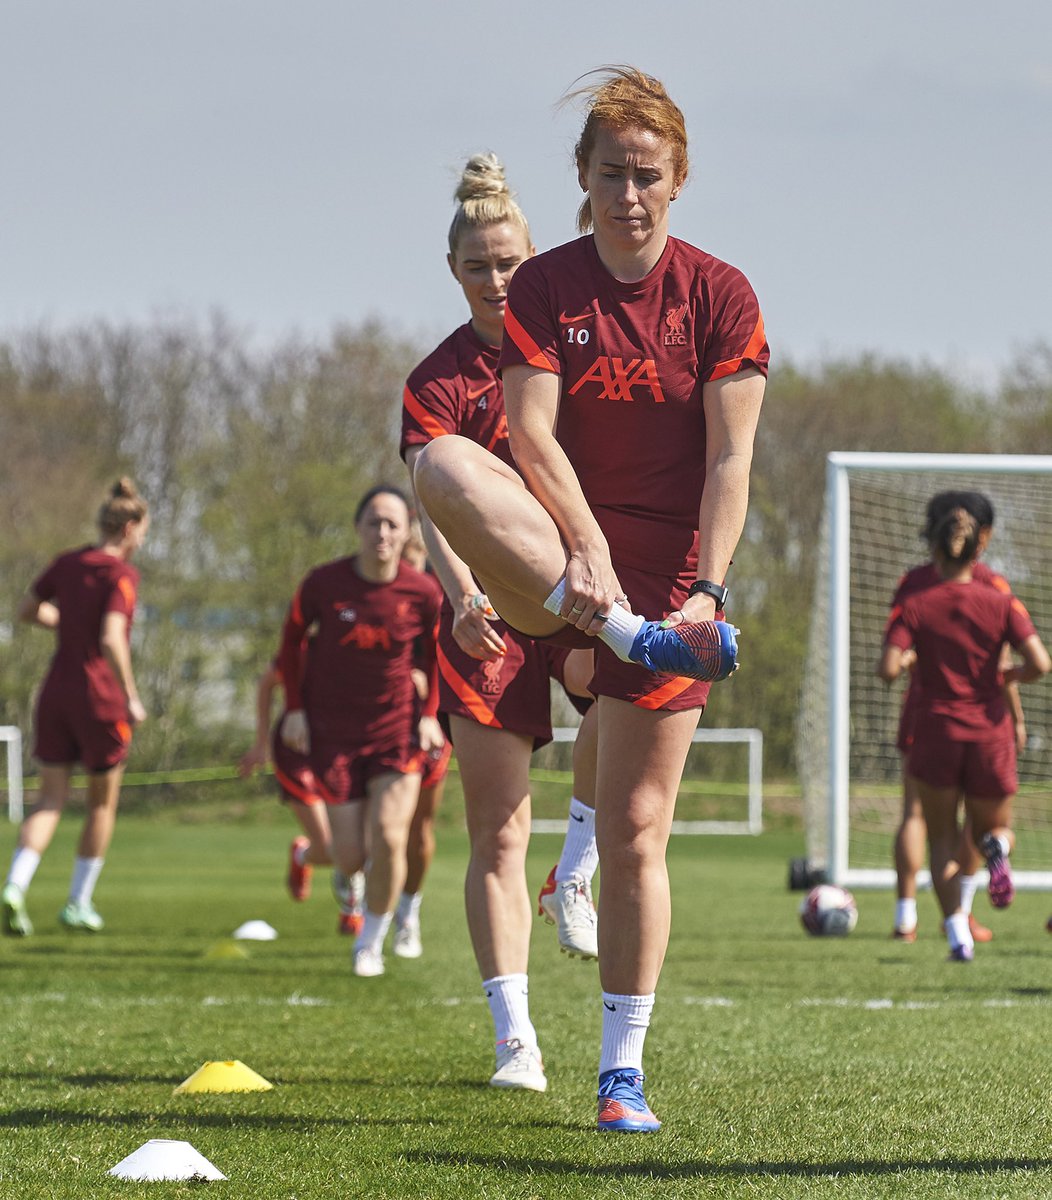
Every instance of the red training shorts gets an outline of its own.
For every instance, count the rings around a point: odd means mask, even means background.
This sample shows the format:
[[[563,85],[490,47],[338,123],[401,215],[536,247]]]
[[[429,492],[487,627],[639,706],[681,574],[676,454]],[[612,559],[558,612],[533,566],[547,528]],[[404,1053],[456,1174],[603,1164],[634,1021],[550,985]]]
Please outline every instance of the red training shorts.
[[[908,771],[912,776],[931,787],[959,789],[964,795],[979,799],[998,799],[1014,795],[1018,789],[1015,740],[1011,720],[1007,719],[990,737],[981,741],[955,741],[941,733],[934,719],[917,722],[907,761]]]
[[[448,737],[442,747],[423,754],[421,788],[422,790],[438,786],[445,779],[452,754],[452,745]]]
[[[625,663],[597,637],[593,638],[570,626],[548,637],[536,639],[542,645],[575,648],[593,648],[596,654],[596,669],[589,686],[591,693],[626,701],[642,708],[665,711],[681,711],[705,707],[711,684],[689,678],[650,672],[636,663]],[[649,620],[660,620],[681,607],[694,580],[694,572],[686,570],[678,575],[661,575],[615,562],[614,569],[634,612]]]
[[[308,760],[314,775],[318,792],[326,804],[336,805],[363,800],[368,796],[368,784],[379,776],[389,773],[409,774],[421,772],[424,754],[418,749],[404,744],[351,745],[344,739],[335,740],[312,736],[311,748]]]
[[[491,728],[507,730],[533,737],[535,750],[551,741],[549,670],[549,649],[509,628],[503,621],[494,620],[492,624],[507,646],[507,655],[491,663],[473,658],[460,648],[452,635],[452,609],[443,603],[438,642],[439,690],[439,709],[442,714],[459,716]]]
[[[274,727],[271,736],[271,751],[275,777],[279,787],[282,800],[307,804],[323,803],[308,757],[289,748],[282,739],[281,732],[285,716],[284,712]]]
[[[100,715],[84,687],[49,673],[38,698],[35,717],[35,735],[34,756],[44,765],[66,765],[80,762],[89,773],[103,773],[125,761],[131,744],[132,730],[128,719],[113,719],[114,713]]]

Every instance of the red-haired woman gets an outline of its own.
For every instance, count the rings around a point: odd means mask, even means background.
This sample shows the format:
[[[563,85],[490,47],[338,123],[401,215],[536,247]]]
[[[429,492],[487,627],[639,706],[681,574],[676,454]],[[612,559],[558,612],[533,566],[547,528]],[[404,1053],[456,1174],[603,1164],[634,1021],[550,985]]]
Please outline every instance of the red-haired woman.
[[[551,739],[549,674],[581,696],[591,675],[590,654],[543,647],[507,628],[496,616],[464,557],[434,525],[425,503],[419,509],[429,560],[445,592],[439,642],[440,709],[448,720],[463,785],[471,849],[465,891],[469,930],[496,1034],[496,1070],[489,1081],[494,1087],[543,1091],[548,1086],[528,1003],[528,960],[532,913],[524,866],[530,831],[529,761],[533,749]],[[493,455],[513,472],[498,365],[509,280],[534,251],[526,219],[508,188],[500,162],[489,154],[474,156],[466,165],[456,195],[459,202],[449,234],[448,263],[468,302],[470,317],[411,373],[404,394],[402,452],[411,472],[424,447],[447,439]],[[558,924],[561,945],[569,953],[590,959],[597,956],[595,918],[589,884],[596,866],[593,797],[578,791],[571,805],[567,844],[541,900],[543,912]],[[594,718],[586,717],[574,756],[586,756]]]
[[[669,235],[669,210],[687,179],[687,142],[682,114],[658,81],[632,68],[613,68],[586,90],[588,113],[576,151],[578,178],[586,197],[578,219],[584,237],[521,263],[509,288],[501,363],[511,447],[520,475],[483,448],[456,436],[435,440],[416,464],[416,488],[435,524],[478,577],[495,609],[510,626],[536,638],[597,647],[592,691],[598,695],[597,840],[605,879],[599,903],[599,955],[603,1017],[598,1123],[601,1130],[652,1131],[660,1126],[642,1095],[642,1051],[668,938],[670,907],[665,851],[683,764],[712,681],[735,669],[734,631],[720,618],[727,596],[723,583],[745,520],[754,435],[764,391],[768,350],[756,297],[740,271]]]
[[[973,838],[988,863],[990,903],[1005,908],[1015,895],[1008,859],[1015,842],[1011,827],[1012,801],[1017,788],[1015,733],[1003,692],[1006,684],[1032,682],[1050,670],[1052,662],[1021,601],[974,578],[974,562],[980,539],[980,523],[963,504],[947,510],[928,531],[937,582],[905,599],[889,626],[878,673],[889,683],[914,659],[920,690],[906,766],[920,799],[928,832],[932,881],[944,916],[951,960],[971,961],[975,944],[961,902],[957,810],[962,794]],[[1023,664],[1001,672],[1001,651],[1006,641],[1022,656]]]
[[[140,576],[129,560],[142,545],[149,526],[148,508],[130,479],[118,480],[98,512],[99,543],[59,555],[37,579],[19,605],[18,619],[56,632],[57,647],[37,703],[35,755],[41,765],[40,798],[23,822],[1,899],[5,933],[25,937],[33,932],[24,899],[41,857],[52,840],[67,799],[74,767],[79,761],[88,772],[87,809],[75,861],[68,900],[58,917],[65,927],[97,933],[105,923],[93,906],[93,894],[113,834],[123,773],[134,727],[147,717],[134,680],[129,640]]]

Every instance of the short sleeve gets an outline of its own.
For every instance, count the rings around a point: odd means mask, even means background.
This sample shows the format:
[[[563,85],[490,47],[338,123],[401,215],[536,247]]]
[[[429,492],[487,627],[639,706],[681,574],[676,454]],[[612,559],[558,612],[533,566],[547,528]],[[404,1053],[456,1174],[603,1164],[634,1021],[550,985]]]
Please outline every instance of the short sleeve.
[[[909,626],[904,610],[900,606],[897,610],[893,609],[886,629],[884,642],[886,646],[894,646],[902,650],[910,649],[914,642],[913,633]]]
[[[122,614],[130,620],[133,616],[137,597],[137,580],[130,572],[119,574],[115,579],[105,607],[105,612],[109,613],[113,612]]]
[[[58,593],[58,578],[57,561],[55,559],[33,583],[31,590],[40,601],[53,601]]]
[[[414,385],[415,381],[412,375],[404,388],[403,397],[400,454],[404,460],[408,447],[425,445],[438,437],[458,432],[459,416],[453,389],[440,381],[430,380]]]
[[[539,260],[526,260],[519,266],[510,282],[505,312],[505,334],[501,348],[500,371],[509,366],[524,365],[561,375],[563,371],[559,347],[558,322],[553,311],[546,286],[546,277]]]
[[[1009,607],[1007,635],[1007,639],[1013,647],[1017,647],[1028,638],[1036,634],[1036,629],[1026,608],[1018,598],[1012,597]]]
[[[731,376],[751,365],[767,376],[770,355],[763,319],[755,293],[745,276],[735,268],[727,266],[725,271],[712,281],[712,326],[705,346],[700,372],[703,381],[708,382]]]

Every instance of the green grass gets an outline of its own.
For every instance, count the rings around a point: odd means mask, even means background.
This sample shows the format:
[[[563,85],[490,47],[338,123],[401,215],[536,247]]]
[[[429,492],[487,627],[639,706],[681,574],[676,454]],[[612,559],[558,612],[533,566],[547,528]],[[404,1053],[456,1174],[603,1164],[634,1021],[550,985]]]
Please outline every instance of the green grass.
[[[322,875],[310,903],[293,905],[282,891],[284,853],[293,824],[272,805],[243,803],[224,821],[213,807],[124,815],[96,900],[109,925],[98,937],[63,932],[53,920],[64,898],[76,821],[64,823],[29,896],[38,936],[0,944],[3,1061],[0,1070],[0,1197],[8,1199],[200,1196],[203,1184],[123,1182],[105,1172],[151,1137],[188,1140],[230,1178],[211,1185],[218,1196],[290,1200],[326,1197],[1021,1197],[1052,1195],[1048,1037],[1051,1002],[1047,897],[1022,894],[1008,913],[989,917],[998,935],[971,966],[946,964],[932,899],[921,898],[922,934],[912,947],[890,942],[891,902],[887,894],[861,894],[859,928],[845,940],[809,939],[785,884],[787,859],[800,848],[792,832],[752,839],[678,839],[670,852],[676,906],[673,935],[647,1048],[648,1099],[666,1125],[656,1137],[599,1136],[593,1129],[599,1012],[595,967],[559,956],[551,930],[536,923],[530,996],[551,1080],[547,1095],[495,1093],[484,1085],[492,1068],[491,1029],[466,935],[460,893],[467,844],[455,826],[444,829],[424,908],[425,958],[413,964],[391,958],[382,980],[353,979]],[[175,1096],[172,1089],[207,1060],[238,1058],[275,1084],[270,1092],[222,1096]],[[265,918],[281,932],[277,942],[252,944],[246,960],[208,959],[206,951],[247,918]],[[538,886],[558,852],[556,837],[538,837],[531,857],[531,880]]]

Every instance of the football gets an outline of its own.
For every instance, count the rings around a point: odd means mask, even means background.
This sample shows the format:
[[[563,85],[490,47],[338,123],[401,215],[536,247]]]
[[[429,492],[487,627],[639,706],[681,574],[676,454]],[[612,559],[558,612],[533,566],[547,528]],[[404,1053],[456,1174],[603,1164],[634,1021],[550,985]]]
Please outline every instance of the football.
[[[800,908],[800,919],[807,932],[816,936],[845,936],[853,930],[857,923],[858,913],[854,898],[849,891],[837,886],[824,884],[813,888],[802,902]]]

